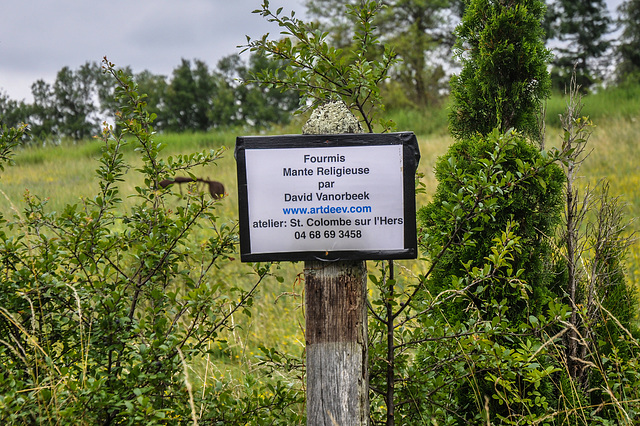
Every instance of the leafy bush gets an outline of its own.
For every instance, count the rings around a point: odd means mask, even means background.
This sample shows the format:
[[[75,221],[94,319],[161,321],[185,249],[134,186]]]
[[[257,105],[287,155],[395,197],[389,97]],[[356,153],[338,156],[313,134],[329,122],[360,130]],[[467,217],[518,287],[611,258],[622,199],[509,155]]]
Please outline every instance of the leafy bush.
[[[564,176],[560,168],[553,164],[553,158],[546,156],[524,138],[515,134],[499,136],[497,130],[487,137],[479,136],[455,142],[435,166],[435,174],[440,183],[431,203],[419,211],[419,219],[423,226],[424,238],[434,242],[443,235],[450,235],[459,226],[466,232],[452,242],[429,278],[431,292],[439,292],[450,287],[453,277],[462,277],[473,267],[491,255],[494,237],[511,221],[517,222],[522,252],[512,259],[513,275],[526,283],[526,287],[511,285],[483,290],[485,301],[507,299],[512,301],[509,311],[510,319],[526,318],[547,304],[551,296],[548,289],[553,276],[550,266],[551,247],[545,236],[551,234],[560,221],[560,216]],[[460,223],[463,214],[470,210],[483,211],[473,223]],[[463,316],[464,307],[455,304],[450,307],[454,322]],[[474,193],[478,200],[467,200],[467,205],[461,206],[457,203],[467,198]],[[529,294],[531,301],[518,297],[524,292]],[[439,252],[443,243],[430,247]],[[481,300],[472,298],[474,304],[483,304]],[[469,289],[469,295],[475,294],[476,289]],[[499,142],[505,138],[509,142]],[[535,178],[530,174],[535,170]]]
[[[345,4],[346,14],[354,28],[353,46],[349,52],[332,46],[328,43],[328,34],[317,28],[315,24],[305,22],[295,17],[295,11],[289,16],[282,13],[282,7],[275,11],[271,10],[268,0],[264,0],[260,9],[254,11],[279,26],[284,37],[279,40],[269,40],[269,33],[256,40],[248,39],[245,49],[262,55],[273,60],[284,60],[286,65],[282,71],[269,69],[254,73],[247,83],[258,83],[263,86],[283,90],[294,90],[300,94],[301,105],[317,105],[331,101],[343,101],[359,119],[365,131],[372,132],[375,124],[374,116],[384,108],[381,96],[380,85],[388,78],[390,69],[397,60],[393,51],[386,46],[379,50],[380,40],[374,32],[374,19],[384,6],[381,2],[371,0],[363,1],[356,5]],[[381,128],[388,130],[392,124],[380,119]]]
[[[118,123],[122,130],[119,135],[106,125],[102,134],[103,152],[98,169],[99,187],[97,195],[80,205],[69,205],[59,214],[48,212],[44,201],[27,193],[23,219],[9,223],[0,217],[0,385],[0,421],[7,424],[145,424],[186,423],[201,417],[213,424],[263,424],[273,411],[280,411],[297,401],[295,390],[275,379],[264,382],[248,378],[240,392],[235,386],[207,385],[212,379],[195,374],[194,366],[216,353],[209,350],[212,342],[227,346],[220,332],[229,327],[228,320],[235,312],[247,312],[259,283],[269,270],[269,266],[255,266],[256,282],[248,291],[218,279],[212,272],[225,266],[235,249],[236,237],[233,227],[221,222],[215,213],[216,201],[194,190],[182,196],[159,186],[159,181],[199,165],[214,163],[223,149],[166,158],[160,156],[163,145],[154,141],[153,118],[130,78],[105,60],[105,71],[118,81],[117,95],[122,103]],[[121,195],[117,184],[125,179],[131,166],[123,161],[122,147],[133,142],[142,164],[136,171],[144,177],[144,185],[135,188],[137,203],[127,212],[120,210]],[[19,132],[2,132],[2,160],[6,157]],[[297,414],[293,411],[282,424],[296,423]],[[208,237],[194,239],[199,232]]]
[[[539,339],[541,318],[547,318],[550,303],[554,303],[554,295],[549,288],[552,281],[551,248],[544,236],[559,223],[564,174],[554,162],[555,158],[542,153],[523,137],[515,133],[500,135],[496,129],[493,133],[456,142],[436,164],[436,176],[440,183],[431,203],[419,211],[421,240],[433,265],[421,298],[427,303],[442,299],[419,319],[427,328],[439,327],[447,331],[432,343],[422,344],[417,368],[422,371],[435,362],[441,370],[432,379],[447,383],[447,375],[460,379],[448,385],[450,400],[440,402],[458,418],[467,421],[482,421],[486,415],[492,418],[525,416],[537,411],[525,401],[536,397],[550,399],[551,388],[545,378],[558,368],[541,361],[543,355],[530,357],[543,344]]]

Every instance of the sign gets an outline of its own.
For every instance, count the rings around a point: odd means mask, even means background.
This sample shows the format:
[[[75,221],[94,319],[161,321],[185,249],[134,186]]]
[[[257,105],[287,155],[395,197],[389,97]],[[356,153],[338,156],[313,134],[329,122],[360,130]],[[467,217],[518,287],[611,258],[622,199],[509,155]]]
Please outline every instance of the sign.
[[[415,171],[420,157],[415,135],[410,132],[384,134],[303,135],[238,137],[235,151],[238,173],[241,259],[245,261],[368,259],[416,258],[417,254],[415,214]]]

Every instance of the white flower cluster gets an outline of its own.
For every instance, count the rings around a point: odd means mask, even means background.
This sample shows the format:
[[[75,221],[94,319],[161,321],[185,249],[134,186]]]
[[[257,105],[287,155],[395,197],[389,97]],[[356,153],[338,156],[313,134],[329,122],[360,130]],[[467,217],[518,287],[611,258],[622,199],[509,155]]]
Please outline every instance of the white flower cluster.
[[[343,101],[326,103],[319,107],[313,112],[308,120],[304,125],[302,130],[303,134],[330,134],[353,133],[362,133],[363,130],[359,122],[356,118],[349,110]]]

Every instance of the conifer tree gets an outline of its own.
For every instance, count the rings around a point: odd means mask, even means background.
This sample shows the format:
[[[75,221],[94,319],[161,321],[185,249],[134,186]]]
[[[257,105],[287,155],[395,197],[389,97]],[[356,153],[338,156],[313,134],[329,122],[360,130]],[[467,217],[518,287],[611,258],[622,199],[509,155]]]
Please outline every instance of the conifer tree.
[[[605,0],[556,0],[549,8],[547,16],[550,38],[564,42],[557,50],[553,63],[552,78],[554,87],[563,92],[569,85],[575,66],[576,82],[582,89],[587,90],[601,79],[604,75],[599,63],[610,47],[610,42],[605,37],[610,31],[611,20]]]
[[[621,43],[617,48],[618,55],[620,60],[618,67],[618,80],[626,80],[629,76],[640,74],[640,49],[637,48],[640,46],[640,0],[627,0],[619,7],[620,17],[620,22],[622,25],[622,33],[620,39]]]
[[[552,249],[546,236],[552,234],[560,219],[564,173],[531,142],[542,141],[543,136],[539,121],[542,103],[550,95],[550,80],[547,68],[551,53],[545,47],[541,22],[545,12],[545,4],[540,0],[471,0],[457,31],[456,54],[463,66],[460,74],[452,78],[451,86],[453,103],[450,115],[450,131],[457,140],[438,162],[435,169],[439,183],[432,202],[420,210],[419,215],[427,247],[431,255],[447,245],[448,251],[439,258],[427,283],[431,294],[460,293],[442,308],[443,324],[464,324],[463,330],[477,329],[489,347],[500,347],[503,354],[516,352],[524,343],[517,331],[532,327],[531,318],[542,317],[549,303],[555,296]],[[515,379],[511,391],[501,393],[505,376],[518,377],[522,371],[504,369],[508,359],[498,357],[496,362],[484,356],[476,357],[472,354],[464,368],[472,379],[461,379],[451,392],[461,424],[542,417],[547,409],[543,404],[522,404],[534,391],[542,401],[553,399],[554,389],[550,380],[539,380],[534,388]],[[500,276],[498,264],[491,264],[499,250],[496,244],[518,244],[518,248],[509,254],[504,276]],[[461,211],[483,211],[478,219],[470,221],[462,216]],[[433,347],[426,343],[423,348],[425,359],[432,360]],[[441,237],[459,232],[459,238],[447,242]],[[502,328],[499,333],[491,334],[495,327]],[[515,398],[505,396],[513,390]],[[470,205],[461,206],[466,199]]]
[[[545,13],[544,1],[537,0],[511,0],[507,1],[477,0],[470,3],[457,30],[457,40],[454,52],[463,65],[461,73],[452,77],[451,88],[453,104],[450,116],[450,131],[456,139],[466,138],[478,133],[485,135],[497,128],[503,132],[513,127],[534,139],[542,139],[537,117],[542,103],[550,94],[550,81],[546,67],[551,55],[545,46],[541,21]]]

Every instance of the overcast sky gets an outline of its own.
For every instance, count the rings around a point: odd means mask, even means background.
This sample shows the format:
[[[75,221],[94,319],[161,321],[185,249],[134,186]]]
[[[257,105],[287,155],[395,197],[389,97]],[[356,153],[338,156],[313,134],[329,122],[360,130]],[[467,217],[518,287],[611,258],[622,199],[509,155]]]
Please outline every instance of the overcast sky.
[[[169,75],[180,63],[181,59],[201,59],[214,68],[222,57],[241,51],[235,47],[246,43],[246,35],[256,38],[268,32],[276,35],[279,31],[277,25],[268,23],[265,18],[250,12],[261,7],[262,0],[0,0],[0,89],[16,100],[31,99],[31,84],[40,78],[52,84],[57,72],[66,65],[75,70],[88,61],[100,63],[105,54],[117,67],[131,66],[136,73],[146,69],[156,74]],[[270,5],[274,10],[281,6],[287,11],[296,10],[299,17],[304,11],[303,0],[271,0]]]
[[[203,60],[213,69],[221,58],[240,51],[235,47],[246,42],[246,35],[256,38],[268,32],[275,35],[279,32],[278,26],[251,11],[260,8],[263,0],[0,0],[0,89],[16,100],[31,100],[31,84],[40,78],[53,84],[57,72],[66,65],[74,70],[88,61],[100,62],[105,55],[119,67],[130,66],[136,73],[146,69],[154,73],[169,76],[182,58]],[[273,11],[281,6],[287,11],[295,10],[300,17],[304,12],[304,0],[269,0]],[[623,0],[607,0],[612,13]]]

